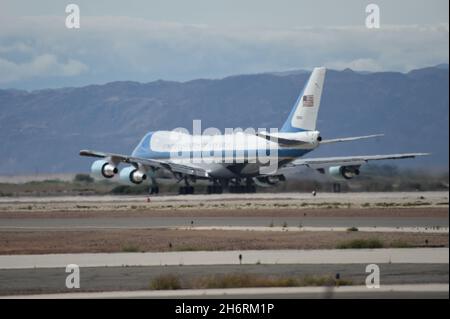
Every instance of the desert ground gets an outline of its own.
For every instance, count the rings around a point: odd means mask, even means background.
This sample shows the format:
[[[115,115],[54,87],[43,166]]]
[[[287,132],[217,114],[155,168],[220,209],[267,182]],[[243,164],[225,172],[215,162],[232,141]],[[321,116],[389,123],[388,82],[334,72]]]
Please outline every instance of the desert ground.
[[[40,197],[0,197],[0,257],[15,256],[67,256],[67,264],[71,261],[71,256],[87,254],[107,254],[119,259],[126,254],[158,253],[165,254],[181,254],[185,252],[235,252],[245,254],[250,251],[331,251],[359,251],[359,263],[365,258],[364,249],[385,252],[392,251],[394,261],[398,251],[440,249],[448,255],[449,232],[448,192],[412,192],[407,193],[320,193],[315,196],[306,193],[197,195],[175,196],[70,196]],[[169,282],[176,283],[175,289],[195,289],[214,287],[222,288],[264,286],[299,286],[339,284],[344,285],[360,285],[365,275],[365,265],[349,263],[338,265],[331,264],[278,266],[256,262],[252,267],[237,268],[233,266],[191,265],[188,272],[179,270],[184,266],[153,266],[137,267],[124,264],[122,266],[83,268],[83,292],[98,291],[130,291],[151,289],[155,283],[167,281],[166,275],[171,276]],[[421,285],[440,284],[436,291],[426,292],[434,296],[448,296],[448,290],[442,291],[442,284],[448,284],[448,262],[429,260],[425,257],[415,263],[383,263],[385,284],[420,285],[408,292],[400,289],[402,295],[415,297],[414,291],[429,289]],[[48,268],[22,269],[19,258],[13,270],[0,268],[0,294],[69,293],[63,284],[64,270],[58,267]],[[280,272],[276,278],[264,278],[274,271]],[[342,280],[333,279],[337,272],[343,276]],[[209,278],[200,278],[207,273]]]

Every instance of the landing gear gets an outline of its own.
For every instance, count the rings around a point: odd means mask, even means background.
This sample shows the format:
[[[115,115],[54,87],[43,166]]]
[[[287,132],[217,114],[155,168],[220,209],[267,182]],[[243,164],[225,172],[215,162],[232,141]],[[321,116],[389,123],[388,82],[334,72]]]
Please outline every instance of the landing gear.
[[[341,184],[339,183],[333,183],[333,192],[336,193],[340,193],[341,191]]]
[[[207,188],[207,193],[210,194],[222,194],[223,192],[223,185],[227,185],[226,181],[222,181],[215,179],[214,179],[212,185],[208,185]]]
[[[237,185],[230,185],[229,190],[230,193],[243,193],[244,187],[244,186],[239,184]]]
[[[158,186],[155,178],[153,176],[151,179],[151,185],[149,191],[149,195],[158,194],[159,192],[159,186]]]
[[[182,195],[190,194],[194,194],[194,187],[189,184],[188,177],[184,177],[184,180],[185,186],[180,186],[179,189],[179,194]]]
[[[210,194],[222,194],[223,192],[223,190],[222,185],[218,184],[214,184],[212,185],[208,185],[207,188],[207,193]]]
[[[231,193],[255,193],[256,191],[256,187],[254,182],[252,178],[246,178],[245,186],[240,183],[240,180],[236,180],[236,182],[229,187],[230,194]]]
[[[194,194],[194,187],[189,185],[185,186],[183,186],[179,187],[179,194],[182,195],[190,194]]]
[[[255,193],[256,191],[256,187],[254,182],[252,178],[248,178],[246,179],[245,192],[250,193]]]
[[[151,195],[154,194],[158,194],[159,192],[159,187],[157,186],[152,186],[149,191],[150,196]]]

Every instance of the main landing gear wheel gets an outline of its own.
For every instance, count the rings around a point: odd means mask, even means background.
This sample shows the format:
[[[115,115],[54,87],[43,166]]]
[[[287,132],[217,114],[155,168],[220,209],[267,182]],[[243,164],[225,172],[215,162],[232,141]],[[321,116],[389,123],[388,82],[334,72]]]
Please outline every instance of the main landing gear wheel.
[[[230,193],[255,193],[256,191],[256,187],[254,182],[252,178],[246,178],[245,184],[241,184],[240,181],[240,180],[235,181],[235,183],[230,186],[229,189]]]
[[[207,193],[210,194],[222,194],[223,190],[222,186],[214,184],[215,185],[208,185],[207,188]]]
[[[183,186],[179,187],[179,194],[182,195],[190,194],[194,194],[194,187],[192,186]]]
[[[153,187],[151,187],[150,190],[150,194],[158,194],[159,192],[159,187],[157,186]]]

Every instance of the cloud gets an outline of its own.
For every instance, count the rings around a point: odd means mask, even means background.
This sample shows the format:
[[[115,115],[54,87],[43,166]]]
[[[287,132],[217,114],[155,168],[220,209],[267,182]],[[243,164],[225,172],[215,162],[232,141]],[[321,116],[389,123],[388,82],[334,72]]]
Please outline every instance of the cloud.
[[[37,55],[32,61],[21,63],[17,63],[1,58],[0,59],[0,83],[5,83],[34,78],[54,76],[77,76],[88,70],[88,67],[84,64],[78,61],[71,59],[68,60],[64,63],[58,61],[57,57],[51,54]]]
[[[22,17],[8,22],[6,28],[0,28],[0,82],[21,84],[17,81],[23,79],[58,75],[66,77],[67,81],[78,79],[80,83],[86,84],[118,80],[152,81],[160,78],[170,80],[187,80],[202,77],[214,78],[237,74],[310,68],[320,65],[341,69],[349,67],[356,70],[381,71],[407,71],[416,68],[447,62],[449,54],[448,44],[449,24],[423,25],[382,25],[381,30],[367,29],[363,26],[335,27],[226,27],[155,21],[131,17],[98,17],[90,16],[81,18],[81,29],[69,30],[64,27],[64,19],[60,17]],[[60,86],[71,82],[59,81]]]
[[[12,53],[10,52],[19,53],[28,53],[33,52],[33,48],[28,45],[28,44],[20,42],[18,42],[8,45],[0,46],[0,54],[3,53]]]

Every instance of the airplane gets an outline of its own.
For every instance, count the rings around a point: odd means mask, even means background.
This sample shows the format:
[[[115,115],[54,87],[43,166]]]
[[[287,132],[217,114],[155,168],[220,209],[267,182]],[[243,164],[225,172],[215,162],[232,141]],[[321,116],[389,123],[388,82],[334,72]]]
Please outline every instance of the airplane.
[[[314,169],[323,174],[327,172],[337,180],[349,180],[360,174],[360,167],[370,161],[401,159],[430,155],[426,153],[410,153],[379,155],[351,156],[308,158],[301,158],[321,145],[379,137],[383,134],[327,139],[323,139],[316,127],[316,125],[326,73],[325,67],[316,67],[312,72],[285,122],[279,130],[261,131],[248,133],[240,131],[229,134],[195,135],[188,132],[172,131],[157,131],[147,133],[135,148],[131,155],[126,155],[86,150],[81,150],[79,155],[100,158],[91,165],[92,176],[109,179],[118,175],[121,182],[129,185],[140,184],[146,181],[149,185],[149,194],[159,194],[158,179],[170,177],[180,183],[179,194],[194,194],[194,183],[200,181],[208,181],[207,193],[222,193],[225,188],[233,193],[256,192],[256,186],[272,186],[286,180],[284,172],[289,168],[306,167]],[[119,172],[119,163],[130,164]],[[268,160],[272,165],[272,170],[263,170],[267,167]],[[270,154],[265,158],[257,154],[266,154]]]

